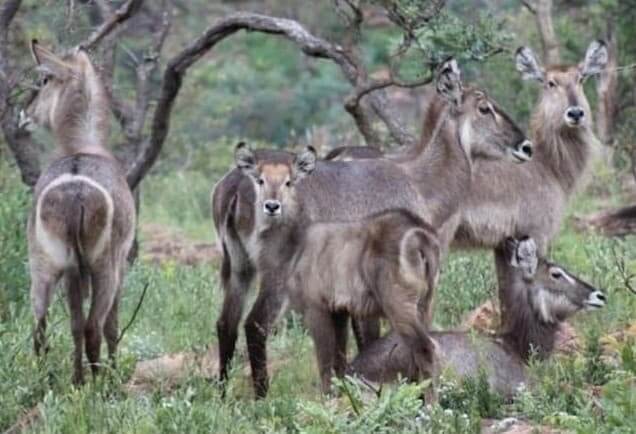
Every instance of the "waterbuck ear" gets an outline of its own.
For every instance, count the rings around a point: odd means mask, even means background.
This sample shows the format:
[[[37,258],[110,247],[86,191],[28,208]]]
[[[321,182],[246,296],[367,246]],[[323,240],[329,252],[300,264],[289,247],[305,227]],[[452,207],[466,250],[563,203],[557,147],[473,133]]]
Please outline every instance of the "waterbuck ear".
[[[533,51],[527,47],[521,47],[517,49],[515,57],[516,65],[516,69],[521,73],[524,80],[533,79],[543,83],[544,77],[545,72],[543,68],[537,60]]]
[[[294,179],[298,180],[312,173],[315,168],[317,154],[315,150],[312,146],[308,146],[300,153],[295,156],[293,164],[292,174]]]
[[[518,241],[516,248],[515,253],[511,262],[511,265],[521,270],[525,278],[533,278],[536,272],[538,264],[537,247],[535,241],[529,237],[525,237]]]
[[[450,58],[441,64],[436,73],[436,87],[439,94],[454,104],[457,105],[461,104],[463,92],[461,77],[461,72],[455,59],[454,58]]]
[[[244,173],[244,174],[253,176],[256,172],[256,160],[255,156],[253,152],[245,142],[239,142],[235,148],[235,159],[236,167]]]
[[[608,50],[605,42],[601,40],[596,40],[591,42],[586,52],[584,60],[579,66],[581,74],[584,78],[601,73],[606,67],[608,60]]]
[[[71,65],[65,62],[51,51],[43,47],[35,39],[31,41],[31,52],[38,69],[40,71],[53,76],[59,79],[64,79],[70,76],[73,72]]]

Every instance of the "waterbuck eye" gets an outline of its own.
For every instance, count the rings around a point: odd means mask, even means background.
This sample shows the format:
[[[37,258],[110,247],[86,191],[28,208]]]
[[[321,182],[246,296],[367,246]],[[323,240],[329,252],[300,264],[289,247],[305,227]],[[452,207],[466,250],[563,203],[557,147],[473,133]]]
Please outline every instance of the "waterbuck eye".
[[[262,178],[258,178],[257,180],[257,184],[259,185],[263,185],[264,184],[264,180]]]
[[[285,182],[285,186],[288,187],[292,186],[291,185],[291,181],[289,180],[288,180]]]
[[[551,271],[551,277],[556,280],[558,280],[563,276],[561,272],[557,270],[553,270],[555,271]]]
[[[548,83],[548,87],[551,88],[555,88],[557,85],[555,81],[553,80],[549,80]]]

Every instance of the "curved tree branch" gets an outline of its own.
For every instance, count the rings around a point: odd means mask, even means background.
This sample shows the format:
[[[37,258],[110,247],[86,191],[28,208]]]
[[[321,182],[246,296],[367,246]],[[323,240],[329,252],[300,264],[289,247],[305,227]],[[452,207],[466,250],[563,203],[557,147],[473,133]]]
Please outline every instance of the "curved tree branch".
[[[88,50],[94,47],[118,26],[127,20],[138,11],[144,0],[128,0],[106,20],[83,42],[79,44],[79,47]]]
[[[213,25],[202,35],[169,61],[164,73],[161,92],[153,119],[150,138],[144,143],[140,152],[128,172],[128,182],[134,189],[155,162],[160,152],[168,132],[172,108],[187,69],[200,59],[219,42],[241,30],[252,31],[281,36],[296,44],[303,53],[309,56],[333,61],[353,87],[364,89],[368,87],[366,69],[339,45],[330,43],[309,33],[301,24],[293,20],[252,13],[240,12],[225,17]],[[387,126],[393,138],[401,144],[416,141],[393,116],[387,108],[387,101],[384,94],[378,92],[367,96],[371,108]],[[349,110],[368,144],[375,144],[381,142],[378,133],[373,130],[368,109],[356,106]]]

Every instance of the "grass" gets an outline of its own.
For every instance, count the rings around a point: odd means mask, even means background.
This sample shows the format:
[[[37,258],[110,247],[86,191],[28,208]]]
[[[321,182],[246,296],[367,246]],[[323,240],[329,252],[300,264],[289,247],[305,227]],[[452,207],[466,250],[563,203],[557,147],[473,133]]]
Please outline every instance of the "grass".
[[[215,383],[192,372],[174,386],[157,387],[146,395],[127,395],[124,385],[134,373],[135,363],[165,354],[189,351],[202,353],[216,342],[215,323],[222,299],[217,270],[210,266],[156,265],[138,262],[127,276],[121,323],[128,322],[144,287],[148,285],[146,300],[120,347],[118,369],[79,389],[71,387],[71,344],[68,315],[60,290],[51,309],[49,333],[51,349],[45,361],[38,361],[32,354],[30,336],[32,320],[28,303],[28,278],[25,260],[24,220],[30,200],[13,171],[0,167],[0,183],[3,199],[0,203],[0,267],[0,431],[4,431],[34,407],[40,415],[28,430],[35,433],[100,432],[152,433],[161,432],[306,432],[311,433],[340,432],[478,432],[482,417],[514,417],[582,433],[633,432],[636,426],[636,346],[633,341],[619,342],[615,361],[602,356],[598,339],[635,321],[636,297],[628,293],[617,269],[616,257],[625,259],[629,269],[636,270],[636,238],[618,241],[577,233],[566,227],[552,248],[553,259],[607,291],[610,302],[604,310],[578,316],[573,324],[585,341],[583,352],[532,366],[535,384],[510,405],[486,389],[480,377],[464,384],[445,381],[439,405],[421,407],[422,386],[409,384],[384,387],[379,398],[356,382],[337,382],[337,397],[321,397],[311,342],[297,317],[282,324],[270,342],[269,355],[281,363],[273,373],[270,395],[264,400],[255,401],[245,372],[244,339],[240,339],[238,357],[224,398]],[[142,205],[142,221],[177,227],[195,239],[212,239],[206,201],[211,184],[201,175],[158,175],[152,186],[146,185]],[[494,295],[495,284],[491,254],[487,252],[454,253],[445,266],[437,296],[435,326],[445,328],[457,325],[465,313]],[[572,210],[591,209],[594,198],[580,196]]]

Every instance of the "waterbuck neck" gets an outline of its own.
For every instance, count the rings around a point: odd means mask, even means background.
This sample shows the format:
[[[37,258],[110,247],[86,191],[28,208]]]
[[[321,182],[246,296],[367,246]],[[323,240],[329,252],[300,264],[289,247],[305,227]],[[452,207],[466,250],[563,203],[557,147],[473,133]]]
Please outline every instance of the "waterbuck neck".
[[[567,194],[571,194],[577,187],[588,167],[593,154],[594,147],[598,141],[591,129],[591,126],[576,128],[571,128],[564,125],[556,129],[550,126],[539,106],[533,114],[530,123],[532,139],[536,146],[536,152],[534,158],[538,164],[547,168]]]
[[[542,320],[536,312],[532,310],[528,291],[515,286],[514,281],[509,289],[513,292],[502,300],[506,305],[506,314],[509,319],[508,328],[499,335],[506,345],[526,362],[533,353],[542,359],[547,358],[553,350],[559,326],[558,322],[549,323]]]
[[[457,209],[470,188],[471,176],[471,165],[468,157],[462,148],[458,128],[457,121],[451,118],[448,106],[436,112],[437,122],[433,124],[433,118],[424,122],[435,126],[432,134],[415,146],[408,158],[401,158],[398,162],[414,181],[420,193],[432,206],[433,213],[431,222],[436,228],[447,220]]]
[[[81,153],[89,153],[111,157],[110,153],[106,147],[110,130],[110,108],[109,99],[98,75],[93,66],[88,62],[81,62],[81,75],[73,78],[64,100],[58,103],[64,105],[65,109],[61,115],[52,126],[52,131],[61,150],[63,156]]]

